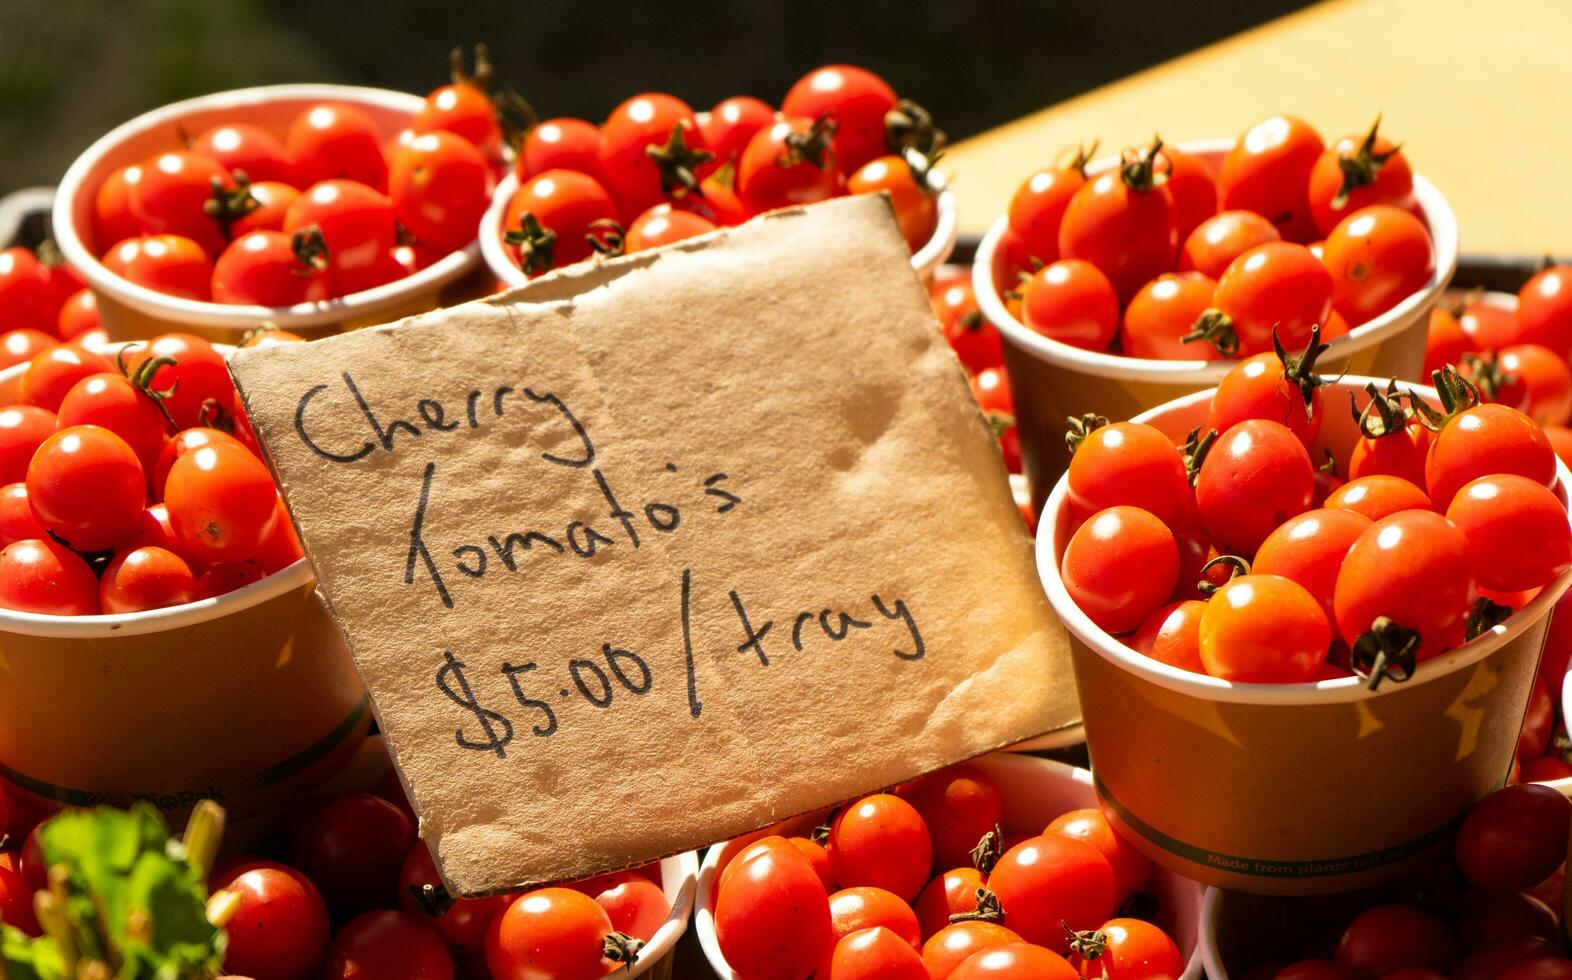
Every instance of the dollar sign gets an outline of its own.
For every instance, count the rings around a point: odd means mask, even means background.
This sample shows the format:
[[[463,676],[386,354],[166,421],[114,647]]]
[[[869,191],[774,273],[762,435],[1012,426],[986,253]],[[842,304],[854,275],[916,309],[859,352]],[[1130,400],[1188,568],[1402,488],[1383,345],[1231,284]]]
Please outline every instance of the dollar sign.
[[[473,713],[486,734],[486,741],[474,741],[465,737],[462,728],[454,730],[456,742],[462,748],[480,751],[494,751],[499,758],[506,758],[505,746],[511,742],[513,735],[513,725],[503,715],[480,706],[463,673],[464,663],[456,658],[451,651],[444,651],[445,663],[437,672],[436,685],[450,700]],[[462,695],[455,692],[448,682],[449,674],[455,680]],[[500,737],[493,727],[493,723],[500,723],[503,730]]]

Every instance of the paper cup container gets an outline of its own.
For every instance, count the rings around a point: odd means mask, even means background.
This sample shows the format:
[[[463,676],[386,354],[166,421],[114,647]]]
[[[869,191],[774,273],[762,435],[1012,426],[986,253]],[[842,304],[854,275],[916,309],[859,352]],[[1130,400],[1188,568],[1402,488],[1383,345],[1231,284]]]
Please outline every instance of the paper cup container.
[[[505,289],[521,287],[528,282],[528,278],[507,250],[502,239],[503,223],[507,208],[519,185],[517,173],[511,173],[496,186],[491,204],[483,217],[478,246],[487,267]],[[936,194],[937,222],[933,236],[911,259],[913,267],[925,283],[931,281],[934,274],[954,250],[958,235],[958,215],[954,193],[948,189],[945,176],[937,171],[931,171],[929,181]]]
[[[1005,799],[1005,834],[1024,832],[1039,833],[1052,820],[1065,812],[1097,805],[1090,772],[1047,759],[999,753],[968,761],[996,782]],[[1202,887],[1161,868],[1155,868],[1149,890],[1157,897],[1161,911],[1158,921],[1178,945],[1188,964],[1180,980],[1202,980],[1199,938]],[[711,847],[704,858],[698,881],[698,907],[695,916],[698,939],[713,972],[722,980],[742,980],[726,962],[719,949],[714,924],[714,900],[719,877],[726,864],[748,844],[765,834],[761,832]],[[801,835],[823,821],[824,811],[799,816],[769,831]]]
[[[1217,385],[1234,362],[1174,361],[1125,357],[1117,354],[1082,350],[1042,336],[1009,314],[1001,294],[1001,242],[1009,221],[1001,215],[982,240],[973,267],[974,289],[982,314],[999,329],[1021,437],[1023,461],[1038,506],[1069,462],[1064,437],[1066,418],[1092,412],[1117,420],[1128,418],[1190,392]],[[1333,343],[1317,364],[1328,377],[1343,371],[1421,381],[1428,313],[1457,268],[1458,231],[1454,213],[1438,190],[1422,176],[1414,175],[1414,194],[1430,228],[1435,250],[1435,268],[1425,285],[1385,314],[1359,326]],[[1216,168],[1234,141],[1212,139],[1177,144]],[[1103,171],[1118,162],[1110,156],[1089,166],[1089,172]]]
[[[177,826],[197,801],[211,797],[236,821],[292,801],[338,770],[354,753],[371,724],[370,703],[336,628],[315,594],[310,564],[303,558],[282,571],[232,593],[180,606],[138,613],[72,617],[40,615],[0,609],[0,787],[40,807],[152,802]],[[23,364],[0,372],[0,405],[14,404]]]
[[[419,96],[382,89],[322,84],[292,84],[233,90],[174,103],[136,117],[104,135],[75,160],[60,183],[53,210],[54,235],[65,257],[76,267],[95,294],[102,323],[111,339],[140,339],[177,329],[213,340],[233,342],[265,320],[309,338],[387,322],[442,305],[444,288],[466,292],[466,277],[480,268],[479,246],[474,241],[415,274],[378,287],[320,303],[283,307],[227,305],[176,298],[132,283],[108,271],[98,259],[99,252],[115,243],[91,241],[91,208],[98,185],[115,170],[176,146],[179,129],[195,135],[218,123],[241,121],[257,124],[281,136],[302,109],[322,101],[349,103],[366,111],[387,141],[405,128],[424,102]]]
[[[1352,890],[1392,879],[1436,859],[1468,806],[1502,784],[1511,765],[1551,611],[1572,580],[1572,570],[1562,575],[1508,621],[1458,649],[1424,663],[1406,683],[1385,682],[1373,693],[1354,677],[1309,684],[1235,684],[1164,665],[1135,652],[1094,625],[1070,599],[1059,575],[1059,559],[1073,530],[1064,478],[1054,487],[1037,541],[1038,568],[1047,596],[1067,629],[1090,755],[1103,809],[1124,834],[1156,862],[1200,882],[1246,892],[1299,895]],[[1374,378],[1348,376],[1329,387],[1322,443],[1344,459],[1358,434],[1353,418],[1337,407]],[[1136,417],[1177,439],[1203,421],[1211,394],[1198,392]],[[1564,503],[1571,474],[1560,464],[1556,491]]]

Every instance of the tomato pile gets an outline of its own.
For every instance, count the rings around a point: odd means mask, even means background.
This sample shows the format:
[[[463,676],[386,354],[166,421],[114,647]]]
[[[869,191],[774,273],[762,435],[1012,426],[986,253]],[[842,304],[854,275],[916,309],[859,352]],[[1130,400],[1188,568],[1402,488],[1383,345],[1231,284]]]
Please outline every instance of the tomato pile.
[[[167,334],[107,356],[75,343],[50,345],[33,356],[20,376],[17,401],[0,412],[0,608],[50,615],[127,613],[172,606],[226,593],[285,568],[303,556],[292,523],[242,413],[223,356],[206,341],[188,334]],[[259,331],[248,344],[300,341],[284,331]]]
[[[86,287],[74,267],[60,258],[52,242],[37,252],[23,246],[15,246],[0,251],[0,370],[26,361],[44,349],[62,340],[93,346],[105,341],[99,319],[95,295]]]
[[[433,91],[404,131],[385,134],[363,108],[330,101],[307,107],[280,133],[238,117],[192,134],[174,130],[168,148],[111,173],[93,192],[92,239],[106,268],[130,282],[187,300],[280,307],[317,302],[367,290],[406,277],[473,241],[501,163],[502,131],[487,87],[490,71],[482,49],[477,49],[477,71],[469,75],[456,56],[454,81]]]
[[[832,64],[809,73],[792,85],[777,109],[753,96],[731,97],[702,113],[670,93],[640,93],[618,105],[600,125],[581,119],[556,117],[531,129],[514,163],[519,186],[508,204],[500,230],[510,255],[529,276],[582,260],[594,253],[630,253],[687,238],[779,208],[813,203],[844,194],[888,192],[903,235],[914,252],[934,235],[938,211],[927,173],[942,149],[943,137],[924,110],[897,95],[883,78],[856,66]]]
[[[1307,927],[1300,921],[1291,927],[1302,945],[1278,944],[1274,959],[1241,974],[1251,980],[1445,980],[1569,980],[1572,970],[1558,915],[1563,885],[1562,875],[1572,804],[1552,788],[1529,785],[1503,788],[1474,805],[1458,832],[1451,862],[1419,883],[1348,920]]]
[[[1420,664],[1497,624],[1572,565],[1572,535],[1565,510],[1555,493],[1556,455],[1538,422],[1509,405],[1481,402],[1477,388],[1449,367],[1435,373],[1439,408],[1397,385],[1367,384],[1363,405],[1350,397],[1362,434],[1346,458],[1336,458],[1317,441],[1329,403],[1313,362],[1324,349],[1317,327],[1302,353],[1279,350],[1246,358],[1228,373],[1210,399],[1206,421],[1181,448],[1150,424],[1072,419],[1067,502],[1077,526],[1063,552],[1060,571],[1068,594],[1093,622],[1148,656],[1176,667],[1237,682],[1300,683],[1358,674],[1374,686],[1385,676],[1404,679]]]
[[[1038,832],[1005,837],[999,827],[1010,822],[1000,788],[976,767],[962,764],[845,804],[812,836],[763,835],[744,846],[721,868],[713,907],[717,943],[730,968],[745,980],[953,980],[1177,978],[1184,969],[1183,957],[1168,934],[1131,910],[1149,904],[1150,863],[1116,834],[1098,809],[1070,810]]]
[[[1087,174],[1088,151],[1031,175],[1011,199],[998,276],[1012,314],[1033,331],[1071,346],[1149,359],[1212,360],[1270,352],[1274,330],[1289,349],[1304,347],[1315,324],[1328,342],[1380,316],[1425,285],[1435,268],[1435,251],[1423,212],[1413,197],[1413,174],[1403,151],[1376,131],[1327,144],[1313,126],[1293,116],[1277,114],[1244,131],[1218,165],[1156,139],[1146,148],[1125,150],[1119,165],[1103,173]]]

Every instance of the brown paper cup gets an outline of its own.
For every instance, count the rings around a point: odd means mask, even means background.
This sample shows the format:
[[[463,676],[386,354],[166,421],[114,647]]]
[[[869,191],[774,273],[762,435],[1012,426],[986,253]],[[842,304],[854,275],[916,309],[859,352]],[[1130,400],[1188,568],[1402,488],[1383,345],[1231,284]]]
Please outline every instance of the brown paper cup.
[[[141,162],[159,152],[178,147],[180,130],[195,135],[217,123],[243,120],[282,135],[299,111],[318,102],[346,102],[365,110],[387,140],[406,127],[424,102],[420,96],[383,89],[323,84],[297,84],[240,89],[177,102],[136,117],[104,135],[73,163],[59,185],[52,214],[54,235],[66,259],[76,267],[94,293],[104,328],[112,340],[144,339],[171,331],[186,331],[214,341],[238,342],[241,335],[265,320],[309,338],[387,322],[438,307],[445,299],[465,298],[491,291],[464,287],[481,266],[479,247],[475,241],[415,274],[385,285],[326,302],[288,307],[238,306],[179,299],[131,283],[105,269],[97,254],[115,243],[91,241],[91,208],[98,185],[117,168]]]
[[[974,288],[981,311],[999,329],[1019,427],[1024,470],[1030,482],[1034,507],[1040,510],[1051,488],[1069,462],[1064,439],[1067,418],[1091,412],[1116,420],[1127,419],[1180,396],[1217,385],[1234,362],[1171,361],[1136,358],[1079,349],[1042,336],[1009,314],[1001,294],[1001,241],[1008,227],[1007,217],[1000,217],[985,235],[973,265]],[[1416,174],[1413,192],[1433,234],[1436,267],[1424,287],[1387,312],[1336,340],[1317,363],[1324,374],[1353,373],[1420,381],[1429,311],[1456,270],[1459,232],[1450,205],[1432,184]],[[1202,140],[1178,144],[1180,148],[1217,167],[1233,140]],[[1091,164],[1089,172],[1105,170],[1117,161],[1111,157]]]
[[[1205,884],[1261,894],[1302,895],[1351,890],[1390,880],[1437,858],[1468,806],[1502,784],[1511,765],[1551,610],[1572,581],[1572,570],[1561,576],[1507,622],[1461,647],[1422,665],[1411,680],[1367,691],[1357,677],[1295,685],[1237,684],[1183,671],[1138,654],[1094,625],[1070,599],[1059,576],[1059,559],[1073,529],[1063,478],[1051,493],[1037,541],[1039,571],[1048,597],[1066,626],[1099,797],[1111,821],[1154,861]],[[1334,408],[1372,379],[1349,376],[1329,387],[1322,443],[1343,458],[1358,435],[1354,419]],[[1137,417],[1177,439],[1203,421],[1211,393],[1202,391]],[[1557,490],[1564,503],[1571,474],[1562,465]]]

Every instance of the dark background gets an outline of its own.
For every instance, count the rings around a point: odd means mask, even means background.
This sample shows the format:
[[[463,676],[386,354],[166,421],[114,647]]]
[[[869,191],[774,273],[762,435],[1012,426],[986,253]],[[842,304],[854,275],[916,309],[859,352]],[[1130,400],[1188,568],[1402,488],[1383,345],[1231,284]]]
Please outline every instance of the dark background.
[[[598,122],[623,98],[648,89],[671,91],[701,110],[732,94],[752,94],[775,103],[804,71],[828,62],[851,61],[882,73],[898,91],[928,106],[954,138],[962,138],[1305,5],[1304,0],[1118,0],[1012,0],[940,3],[840,0],[627,3],[428,0],[0,0],[0,193],[31,184],[54,183],[78,152],[113,125],[168,101],[233,87],[289,81],[350,82],[424,92],[446,80],[447,51],[455,44],[489,41],[500,76],[534,103],[543,116],[578,115]]]

